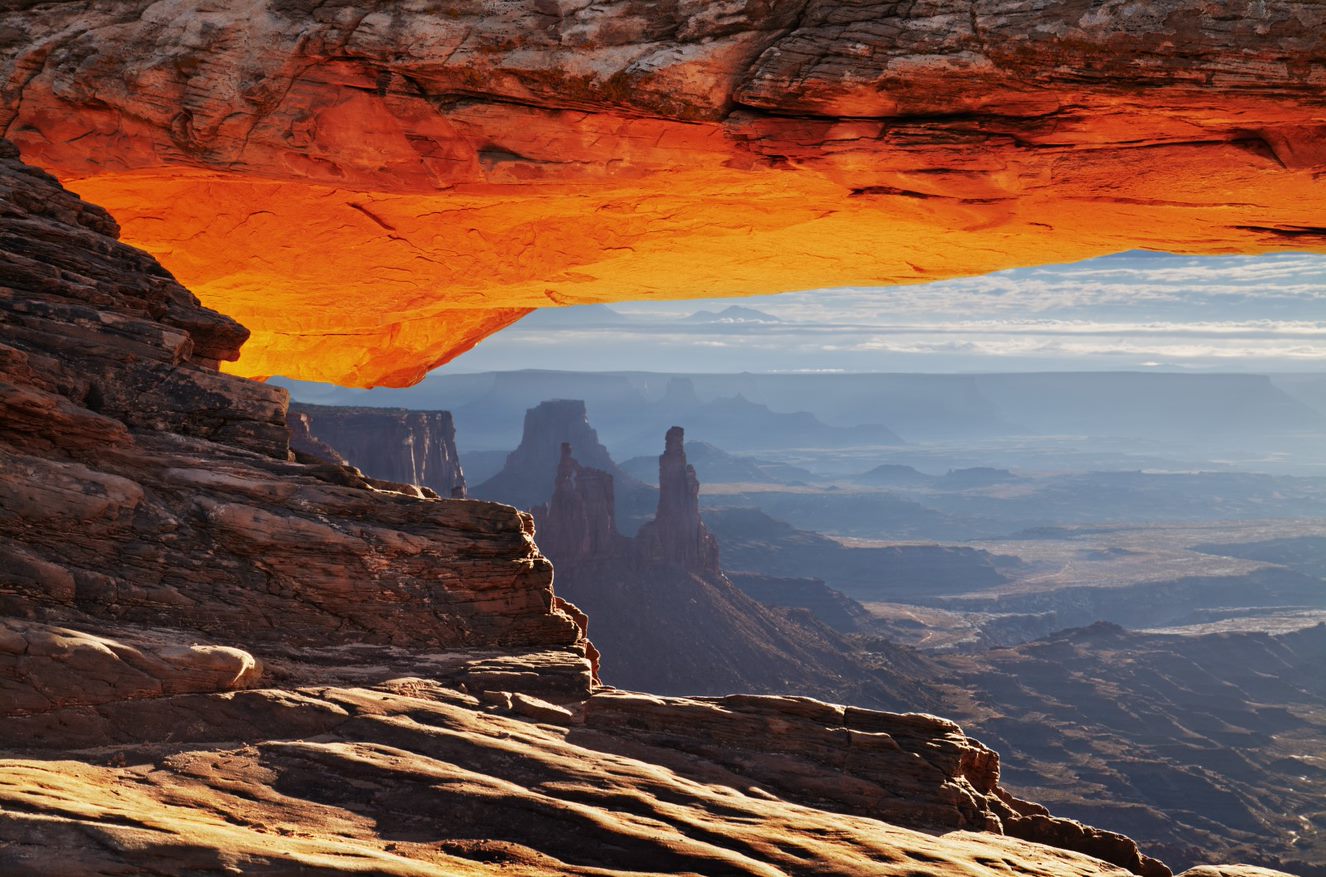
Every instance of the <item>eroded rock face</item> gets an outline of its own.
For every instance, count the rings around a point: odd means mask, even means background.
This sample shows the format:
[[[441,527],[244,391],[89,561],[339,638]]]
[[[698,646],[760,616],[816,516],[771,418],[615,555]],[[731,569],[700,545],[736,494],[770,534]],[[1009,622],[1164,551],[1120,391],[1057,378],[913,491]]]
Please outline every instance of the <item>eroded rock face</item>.
[[[838,285],[910,283],[1145,247],[1193,253],[1326,249],[1325,9],[1309,0],[1238,0],[1232,3],[1041,0],[897,3],[892,0],[738,0],[714,3],[453,2],[439,8],[406,0],[343,3],[108,0],[98,4],[21,4],[0,16],[0,126],[30,157],[115,213],[128,239],[155,254],[206,301],[253,327],[257,341],[231,369],[364,385],[404,385],[535,307],[636,298],[755,294]]]
[[[678,565],[691,572],[714,575],[720,575],[718,545],[701,520],[699,506],[699,483],[694,468],[687,463],[684,447],[684,430],[680,427],[671,427],[665,437],[665,451],[659,458],[659,502],[654,520],[641,528],[638,538],[641,551],[655,562]]]
[[[0,865],[7,873],[62,876],[152,870],[167,875],[226,874],[237,861],[250,873],[415,875],[641,873],[878,875],[1019,873],[1039,877],[1122,877],[1128,872],[1098,859],[989,832],[1008,808],[986,790],[998,762],[942,719],[845,711],[822,703],[779,698],[665,699],[606,693],[563,706],[519,692],[485,689],[476,697],[421,678],[399,678],[366,687],[346,683],[325,670],[300,689],[137,701],[110,756],[74,749],[58,737],[30,738],[0,761]],[[165,746],[155,741],[164,720],[185,738]],[[868,768],[862,779],[845,772],[844,764]],[[773,751],[763,745],[771,735],[783,742]]]
[[[606,471],[580,465],[573,455],[570,442],[563,443],[553,493],[548,503],[536,507],[533,512],[540,540],[546,545],[556,546],[551,550],[561,563],[569,567],[597,558],[627,558],[632,544],[616,530],[613,476]]]
[[[554,493],[565,446],[569,445],[576,460],[585,466],[609,474],[613,492],[613,519],[619,527],[630,532],[638,527],[641,516],[651,514],[657,502],[657,491],[619,469],[589,423],[585,402],[578,400],[556,399],[545,401],[526,411],[520,445],[508,455],[505,465],[499,472],[472,488],[476,497],[509,503],[523,509],[532,509],[551,500]]]
[[[292,427],[292,450],[321,456],[332,462],[347,462],[372,478],[430,489],[440,497],[465,498],[466,484],[455,443],[455,426],[450,412],[381,408],[365,408],[294,404],[287,415]]]
[[[288,646],[354,641],[475,648],[576,648],[580,630],[569,616],[553,608],[550,566],[532,544],[530,519],[507,507],[484,503],[426,502],[396,492],[376,490],[353,470],[333,465],[305,466],[289,460],[285,391],[216,372],[215,362],[235,356],[247,333],[233,321],[207,310],[147,255],[115,241],[116,226],[104,212],[59,189],[54,180],[20,163],[6,144],[0,158],[0,325],[0,609],[8,615],[68,625],[88,620],[202,631],[226,645],[278,641]],[[98,650],[86,644],[62,650],[70,661]]]

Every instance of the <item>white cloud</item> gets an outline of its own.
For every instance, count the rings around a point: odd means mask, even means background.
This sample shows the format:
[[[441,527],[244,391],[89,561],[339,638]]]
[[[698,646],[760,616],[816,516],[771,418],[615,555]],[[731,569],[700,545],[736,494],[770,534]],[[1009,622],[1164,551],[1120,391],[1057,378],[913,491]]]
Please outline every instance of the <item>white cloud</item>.
[[[902,357],[909,368],[924,368],[928,361],[974,368],[987,359],[993,368],[1015,359],[1067,368],[1093,361],[1151,368],[1220,363],[1229,368],[1318,367],[1326,363],[1326,257],[1303,254],[1202,258],[1133,253],[1071,265],[1034,268],[916,286],[820,290],[746,299],[738,303],[778,317],[779,323],[685,323],[680,319],[698,310],[721,310],[734,300],[620,303],[613,309],[631,318],[625,324],[581,328],[514,327],[485,343],[469,360],[477,362],[499,352],[516,367],[558,367],[559,358],[586,349],[629,351],[627,359],[671,362],[676,369],[728,368],[747,361],[755,369],[801,370],[882,368]]]

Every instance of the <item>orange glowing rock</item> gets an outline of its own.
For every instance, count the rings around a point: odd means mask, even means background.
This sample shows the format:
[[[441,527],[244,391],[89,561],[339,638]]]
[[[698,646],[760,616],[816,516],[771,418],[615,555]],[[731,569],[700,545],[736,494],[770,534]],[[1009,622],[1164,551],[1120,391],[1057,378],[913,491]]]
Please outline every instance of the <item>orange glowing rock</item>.
[[[913,283],[1147,247],[1190,254],[1326,249],[1326,6],[1297,2],[1232,4],[1218,19],[1193,0],[1083,7],[1063,0],[976,3],[957,14],[939,0],[910,4],[905,16],[884,0],[591,5],[535,0],[491,11],[475,0],[424,13],[401,1],[330,10],[279,0],[172,15],[166,2],[141,15],[127,2],[0,15],[0,24],[27,40],[5,69],[12,89],[1,120],[25,154],[120,220],[124,239],[153,253],[208,304],[251,327],[253,338],[231,370],[253,376],[278,374],[357,385],[406,385],[536,307],[647,298],[734,296],[833,286]]]

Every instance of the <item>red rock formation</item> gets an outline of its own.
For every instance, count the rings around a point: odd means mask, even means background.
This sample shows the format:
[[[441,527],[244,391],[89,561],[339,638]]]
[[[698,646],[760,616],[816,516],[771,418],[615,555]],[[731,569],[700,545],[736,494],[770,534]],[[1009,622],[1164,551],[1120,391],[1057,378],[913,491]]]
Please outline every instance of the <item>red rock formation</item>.
[[[426,488],[443,497],[465,498],[466,485],[455,444],[455,426],[450,412],[381,408],[361,408],[299,404],[291,406],[288,417],[292,424],[292,449],[353,465],[372,478]],[[324,456],[329,449],[333,456]]]
[[[539,537],[544,544],[552,546],[559,563],[571,566],[596,558],[615,557],[626,558],[630,542],[617,532],[615,524],[613,476],[602,470],[581,466],[572,455],[572,445],[568,442],[562,444],[553,494],[548,503],[537,507],[533,511]]]
[[[717,543],[701,521],[699,506],[699,482],[693,467],[687,463],[684,447],[684,430],[680,427],[673,427],[666,433],[664,453],[659,457],[659,496],[657,512],[653,521],[641,527],[637,538],[641,553],[653,563],[675,565],[698,574],[721,575]]]
[[[277,640],[286,645],[369,642],[477,648],[576,647],[580,631],[569,616],[552,610],[551,567],[532,545],[530,519],[508,508],[486,503],[424,503],[398,493],[375,490],[351,469],[290,463],[283,390],[216,372],[216,361],[234,358],[247,333],[230,320],[204,308],[149,257],[115,241],[116,224],[103,212],[58,189],[53,179],[20,164],[6,143],[0,158],[0,317],[5,329],[0,351],[0,567],[4,572],[0,612],[64,625],[84,618],[189,629],[241,644]]]
[[[501,471],[471,489],[474,496],[511,504],[523,509],[531,509],[550,500],[553,496],[561,459],[566,458],[562,447],[569,444],[585,465],[609,474],[614,493],[613,510],[617,525],[631,532],[638,526],[638,520],[652,511],[656,501],[656,491],[623,471],[614,462],[589,423],[585,403],[579,400],[547,400],[526,411],[520,445],[509,455]]]
[[[960,7],[937,0],[744,0],[715,4],[485,2],[458,0],[435,8],[391,0],[339,6],[274,0],[189,7],[110,0],[97,4],[18,4],[0,15],[0,126],[29,156],[117,215],[130,241],[151,251],[207,302],[253,326],[256,342],[234,368],[247,375],[281,374],[353,384],[407,384],[534,307],[632,298],[737,295],[838,285],[911,283],[1145,247],[1197,254],[1326,249],[1325,10],[1310,0],[1104,2],[980,0]]]

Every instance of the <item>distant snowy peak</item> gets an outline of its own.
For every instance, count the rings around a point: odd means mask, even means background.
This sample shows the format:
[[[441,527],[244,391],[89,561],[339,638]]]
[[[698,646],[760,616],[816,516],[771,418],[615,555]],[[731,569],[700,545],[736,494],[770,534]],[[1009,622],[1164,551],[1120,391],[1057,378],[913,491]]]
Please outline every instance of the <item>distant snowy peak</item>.
[[[574,329],[616,325],[631,322],[629,317],[605,305],[599,304],[573,306],[541,308],[535,310],[521,320],[518,324],[522,329]]]
[[[733,305],[718,311],[698,311],[684,318],[683,322],[720,324],[727,323],[778,323],[782,322],[779,318],[765,312],[743,306]]]

